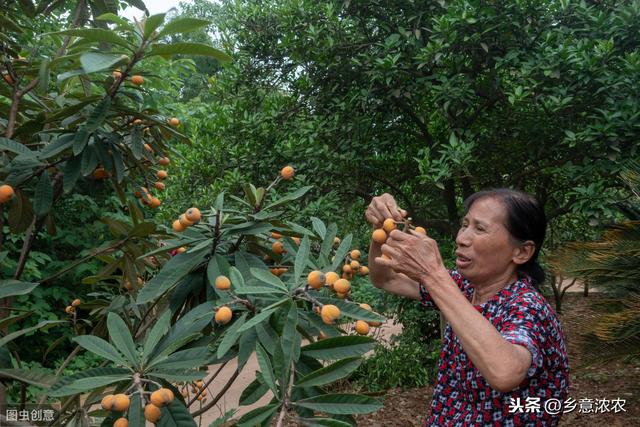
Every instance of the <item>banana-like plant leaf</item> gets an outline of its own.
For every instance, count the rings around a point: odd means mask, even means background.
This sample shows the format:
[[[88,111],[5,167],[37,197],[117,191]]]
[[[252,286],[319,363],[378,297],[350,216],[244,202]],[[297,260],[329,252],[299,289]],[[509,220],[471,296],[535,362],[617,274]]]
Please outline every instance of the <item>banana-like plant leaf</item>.
[[[77,336],[73,340],[79,344],[82,347],[89,351],[115,363],[127,366],[131,366],[131,363],[127,362],[114,346],[103,339],[92,335]]]

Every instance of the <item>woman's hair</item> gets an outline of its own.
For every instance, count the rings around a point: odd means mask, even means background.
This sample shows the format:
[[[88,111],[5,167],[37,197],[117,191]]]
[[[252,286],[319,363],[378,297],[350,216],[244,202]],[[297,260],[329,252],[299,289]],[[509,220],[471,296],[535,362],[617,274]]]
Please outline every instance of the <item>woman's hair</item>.
[[[543,208],[536,198],[526,193],[506,188],[498,188],[475,192],[464,201],[465,213],[469,210],[475,201],[485,198],[494,198],[502,202],[506,209],[506,222],[505,226],[513,239],[520,243],[530,240],[534,242],[535,248],[533,256],[525,263],[518,266],[518,273],[529,277],[535,286],[544,282],[546,273],[537,261],[546,233],[547,219]]]

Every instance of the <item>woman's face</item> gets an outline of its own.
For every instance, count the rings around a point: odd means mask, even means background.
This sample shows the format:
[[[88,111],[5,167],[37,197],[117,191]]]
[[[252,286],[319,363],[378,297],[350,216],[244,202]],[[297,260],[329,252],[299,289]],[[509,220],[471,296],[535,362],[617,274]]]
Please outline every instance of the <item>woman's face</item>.
[[[506,220],[506,209],[502,202],[494,198],[487,197],[474,201],[468,212],[464,217],[456,239],[457,250],[456,267],[470,281],[478,284],[491,282],[497,280],[507,280],[515,271],[521,257],[520,245],[515,244],[505,226]]]

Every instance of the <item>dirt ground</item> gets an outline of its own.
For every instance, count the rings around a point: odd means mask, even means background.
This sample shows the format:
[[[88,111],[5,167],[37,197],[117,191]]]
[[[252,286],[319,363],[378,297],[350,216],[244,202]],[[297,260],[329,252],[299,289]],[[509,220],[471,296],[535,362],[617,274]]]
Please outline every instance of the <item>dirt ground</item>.
[[[584,325],[593,317],[593,312],[588,306],[603,297],[592,293],[585,299],[581,293],[567,293],[564,303],[564,313],[560,316],[566,337],[570,360],[571,372],[571,380],[569,396],[579,402],[582,399],[624,399],[626,412],[612,413],[579,413],[577,409],[564,415],[559,425],[566,427],[592,427],[602,426],[615,427],[640,426],[640,365],[632,365],[619,362],[588,366],[583,361],[584,349],[580,348],[578,337]],[[385,427],[392,426],[420,426],[429,411],[431,401],[432,387],[404,390],[399,389],[389,390],[385,397],[384,408],[375,413],[357,417],[358,426]]]

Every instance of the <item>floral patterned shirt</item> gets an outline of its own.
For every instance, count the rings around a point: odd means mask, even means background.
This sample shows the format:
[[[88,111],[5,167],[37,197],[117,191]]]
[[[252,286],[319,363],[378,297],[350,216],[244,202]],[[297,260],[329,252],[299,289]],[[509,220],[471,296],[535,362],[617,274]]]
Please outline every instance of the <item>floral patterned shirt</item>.
[[[434,387],[430,417],[424,422],[423,427],[466,426],[554,426],[558,423],[562,410],[561,406],[567,396],[569,383],[569,364],[562,331],[555,312],[544,298],[531,284],[528,278],[522,278],[502,289],[487,302],[474,306],[502,335],[509,342],[526,347],[532,353],[532,363],[524,380],[517,388],[505,393],[494,390],[486,381],[467,355],[450,324],[445,330],[436,383]],[[468,300],[473,297],[474,286],[456,270],[451,269],[450,274]],[[426,308],[438,308],[424,287],[420,284],[421,305]]]

